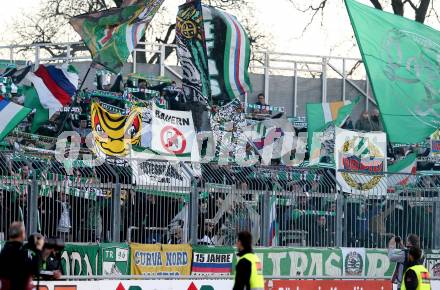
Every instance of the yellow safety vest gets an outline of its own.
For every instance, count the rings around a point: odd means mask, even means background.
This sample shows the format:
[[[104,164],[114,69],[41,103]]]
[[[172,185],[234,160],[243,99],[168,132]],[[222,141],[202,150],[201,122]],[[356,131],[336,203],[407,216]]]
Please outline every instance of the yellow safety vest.
[[[430,281],[430,276],[429,272],[424,266],[420,265],[416,265],[416,266],[411,267],[406,270],[407,271],[411,269],[415,272],[417,276],[418,284],[417,290],[431,290]],[[405,279],[406,271],[403,277],[403,278],[401,286],[401,290],[406,290],[405,281],[404,283]]]
[[[250,286],[251,290],[264,290],[264,278],[262,274],[262,266],[258,256],[252,253],[249,253],[244,255],[238,259],[237,264],[241,259],[245,259],[248,260],[251,264],[251,269]]]

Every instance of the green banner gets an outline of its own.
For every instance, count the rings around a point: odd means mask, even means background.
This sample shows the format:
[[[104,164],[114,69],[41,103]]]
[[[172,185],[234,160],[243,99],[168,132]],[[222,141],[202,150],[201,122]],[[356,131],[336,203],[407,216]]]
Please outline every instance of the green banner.
[[[67,244],[62,254],[62,262],[63,272],[67,275],[76,275],[83,276],[100,275],[102,272],[102,265],[100,262],[100,246],[97,244]]]
[[[387,250],[383,249],[345,248],[256,248],[255,251],[263,265],[263,274],[266,276],[283,276],[294,277],[299,276],[303,277],[312,276],[346,276],[391,277],[395,268],[395,264],[388,261]],[[227,272],[228,266],[228,255],[232,254],[232,272],[234,272],[237,261],[234,248],[228,247],[220,247],[198,246],[193,248],[193,259],[192,274],[199,275],[217,275]]]
[[[115,244],[101,244],[102,264],[102,275],[128,275],[130,272],[130,265],[129,258],[130,260],[129,249],[129,245],[127,244],[113,243]]]
[[[129,275],[129,248],[128,244],[67,244],[62,254],[62,265],[65,275],[77,275],[81,276],[100,275]]]

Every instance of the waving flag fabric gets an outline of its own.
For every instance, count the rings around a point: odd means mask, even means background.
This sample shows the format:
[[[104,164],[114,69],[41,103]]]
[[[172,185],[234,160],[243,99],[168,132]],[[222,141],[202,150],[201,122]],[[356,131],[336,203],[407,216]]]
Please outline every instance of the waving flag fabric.
[[[71,18],[70,23],[83,40],[92,55],[94,62],[102,65],[112,72],[119,73],[123,65],[127,60],[133,50],[137,45],[144,34],[146,27],[151,21],[162,4],[164,0],[151,0],[147,1],[124,1],[123,7],[119,8],[114,8],[94,13],[81,15]]]
[[[49,118],[63,107],[69,106],[78,87],[78,74],[75,68],[71,65],[65,65],[58,67],[51,65],[48,66],[40,65],[38,69],[34,72],[29,72],[26,78],[31,81],[34,87],[37,92],[39,101],[42,107],[49,110]]]
[[[244,95],[251,90],[251,84],[249,79],[248,70],[250,59],[250,40],[245,30],[235,17],[219,9],[209,6],[203,6],[203,12],[204,28],[207,50],[209,74],[212,93],[212,103],[221,105],[229,102]]]
[[[32,111],[29,109],[14,103],[5,98],[0,95],[0,141],[4,139],[27,115]]]
[[[176,20],[176,33],[177,55],[182,66],[183,74],[182,80],[184,93],[187,100],[201,103],[206,106],[211,100],[211,90],[209,76],[208,63],[206,49],[205,36],[203,22],[201,0],[196,0],[180,5]]]
[[[35,133],[41,126],[49,120],[49,110],[44,108],[41,104],[36,89],[32,86],[22,86],[20,87],[23,97],[24,95],[24,106],[33,110],[35,110],[32,119],[31,129],[31,133]]]
[[[440,125],[440,32],[420,23],[361,4],[353,0],[346,0],[345,2],[361,53],[373,90],[389,140],[393,143],[413,144],[421,142],[430,136]]]
[[[334,122],[336,127],[339,127],[343,125],[348,117],[351,113],[354,106],[358,103],[360,98],[358,96],[353,102],[348,100],[344,101],[333,102],[327,103],[310,103],[306,105],[307,118],[308,124],[308,145],[311,149],[312,140],[314,132],[322,131],[326,125],[330,122]]]
[[[389,187],[399,186],[405,186],[416,181],[416,172],[417,162],[416,155],[417,154],[413,153],[408,155],[403,159],[396,162],[388,167],[388,172],[394,174],[389,174],[387,179]]]

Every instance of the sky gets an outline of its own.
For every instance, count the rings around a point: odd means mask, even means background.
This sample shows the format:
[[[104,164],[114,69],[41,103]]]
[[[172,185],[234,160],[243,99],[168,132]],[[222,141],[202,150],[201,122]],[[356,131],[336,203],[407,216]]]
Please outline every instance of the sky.
[[[353,41],[353,34],[345,8],[342,0],[330,0],[330,4],[326,7],[324,19],[321,27],[321,18],[317,17],[315,21],[307,32],[302,35],[302,31],[310,16],[295,9],[294,4],[298,7],[304,7],[312,2],[315,3],[319,0],[253,0],[256,8],[256,16],[261,27],[265,31],[271,33],[271,40],[268,44],[272,51],[305,54],[359,57],[359,52]],[[2,5],[2,9],[0,9],[0,27],[5,27],[9,30],[12,26],[13,22],[21,19],[23,11],[30,11],[38,9],[40,2],[45,0],[16,0],[12,1],[4,0],[0,0],[0,2],[7,1],[8,5]],[[165,0],[166,11],[163,17],[172,20],[177,12],[177,6],[185,1],[183,0]],[[0,36],[0,45],[6,45],[10,43],[14,40],[13,35],[2,33]],[[427,23],[440,31],[440,24],[430,19]],[[358,0],[361,2],[367,4],[369,0]],[[6,29],[2,28],[3,33]]]

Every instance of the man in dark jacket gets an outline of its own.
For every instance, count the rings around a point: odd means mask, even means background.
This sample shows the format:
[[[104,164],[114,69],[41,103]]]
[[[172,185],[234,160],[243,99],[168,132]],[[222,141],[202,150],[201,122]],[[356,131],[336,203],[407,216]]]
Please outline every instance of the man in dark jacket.
[[[28,290],[32,289],[32,276],[38,274],[41,256],[40,252],[44,244],[44,238],[35,239],[35,251],[33,252],[23,247],[23,243],[25,239],[25,229],[23,224],[19,222],[15,222],[11,224],[9,231],[9,238],[0,254],[0,272],[1,290]]]
[[[238,233],[237,246],[239,253],[237,254],[238,258],[238,262],[236,266],[235,282],[233,290],[264,290],[264,279],[262,273],[261,264],[258,258],[254,253],[252,249],[252,235],[246,231]]]
[[[369,132],[373,130],[373,128],[369,115],[368,111],[364,111],[359,119],[356,123],[355,129],[360,131]]]

